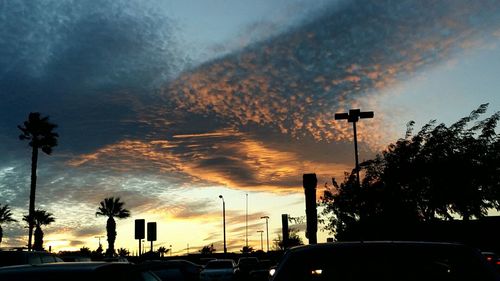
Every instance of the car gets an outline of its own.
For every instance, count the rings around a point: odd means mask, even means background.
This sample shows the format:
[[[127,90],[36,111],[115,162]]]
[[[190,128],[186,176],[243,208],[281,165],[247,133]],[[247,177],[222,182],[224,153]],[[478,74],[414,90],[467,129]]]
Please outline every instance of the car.
[[[242,257],[238,259],[238,261],[237,265],[241,276],[246,277],[249,275],[250,271],[255,270],[258,268],[259,262],[258,258],[254,257]]]
[[[488,262],[495,265],[497,262],[499,258],[498,255],[494,252],[481,252],[481,254],[485,257]]]
[[[270,274],[270,270],[274,267],[274,263],[273,263],[269,260],[260,260],[258,264],[257,268],[249,272],[248,280],[253,281],[265,281],[269,280]]]
[[[11,266],[0,268],[0,280],[9,281],[61,281],[65,280],[86,281],[108,281],[112,280],[135,281],[162,281],[157,276],[150,272],[144,270],[130,263],[112,262],[114,263],[104,262],[72,262],[70,263],[59,263],[32,265]]]
[[[202,266],[189,261],[180,259],[174,260],[154,260],[146,261],[138,265],[140,267],[151,271],[164,281],[172,280],[179,281],[198,281],[201,272],[203,268]]]
[[[498,280],[494,270],[481,255],[479,251],[464,245],[449,243],[376,241],[372,242],[340,242],[301,246],[288,250],[283,257],[270,280],[277,281],[294,280],[298,281],[347,280],[355,281],[360,280],[415,281],[419,280],[462,281],[491,281]]]
[[[215,259],[217,260],[212,260],[207,263],[204,268],[200,274],[200,281],[230,281],[235,280],[239,272],[235,262],[230,259]]]
[[[0,251],[0,267],[7,266],[17,265],[32,264],[39,264],[48,263],[63,262],[63,260],[54,254],[52,253],[41,251],[25,251],[18,250],[14,251]]]

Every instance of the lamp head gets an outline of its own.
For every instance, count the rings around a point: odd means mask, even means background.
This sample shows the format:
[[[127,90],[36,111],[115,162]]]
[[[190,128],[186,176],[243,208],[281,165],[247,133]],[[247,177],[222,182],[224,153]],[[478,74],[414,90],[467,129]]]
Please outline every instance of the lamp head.
[[[220,196],[218,197],[222,199],[224,197],[222,195],[218,195]]]

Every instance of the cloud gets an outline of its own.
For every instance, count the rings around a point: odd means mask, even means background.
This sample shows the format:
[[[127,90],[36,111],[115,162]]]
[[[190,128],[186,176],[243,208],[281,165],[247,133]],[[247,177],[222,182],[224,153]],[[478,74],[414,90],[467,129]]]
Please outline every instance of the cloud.
[[[323,164],[320,157],[315,156],[330,154],[318,150],[317,152],[313,149],[305,154],[300,153],[300,146],[280,146],[279,143],[268,145],[261,141],[254,139],[252,135],[227,129],[219,131],[194,134],[174,135],[171,140],[155,141],[146,142],[142,141],[125,141],[102,148],[93,153],[80,155],[68,161],[69,166],[85,170],[107,170],[111,172],[128,173],[146,173],[165,172],[178,173],[184,179],[200,186],[212,183],[238,189],[274,192],[295,192],[302,189],[301,174],[307,172],[315,172],[321,177],[329,177],[334,174],[350,169],[348,165],[331,163],[332,159],[325,158]]]
[[[500,9],[500,4],[491,2],[476,2],[472,5],[467,1],[405,1],[396,3],[392,1],[361,1],[350,1],[342,5],[336,5],[311,22],[249,47],[186,72],[161,90],[165,105],[173,104],[177,110],[186,111],[196,114],[214,115],[230,124],[240,128],[252,124],[264,127],[271,127],[294,138],[308,135],[319,141],[345,141],[351,138],[346,125],[333,121],[333,114],[362,104],[373,95],[422,70],[451,58],[454,54],[474,45],[469,43],[493,34],[500,24],[497,15]],[[360,123],[359,140],[377,148],[386,141],[381,133],[381,125],[373,126]]]

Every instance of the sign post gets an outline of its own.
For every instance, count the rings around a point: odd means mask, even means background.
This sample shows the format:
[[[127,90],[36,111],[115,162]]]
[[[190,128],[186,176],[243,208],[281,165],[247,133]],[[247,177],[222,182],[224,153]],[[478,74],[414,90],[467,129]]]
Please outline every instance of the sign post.
[[[135,239],[139,240],[139,251],[138,255],[139,257],[142,253],[141,250],[141,242],[145,237],[145,220],[143,219],[136,219],[135,222]]]
[[[153,241],[156,241],[157,239],[157,226],[156,222],[148,222],[147,225],[147,241],[150,241],[151,243],[150,251],[153,252]]]

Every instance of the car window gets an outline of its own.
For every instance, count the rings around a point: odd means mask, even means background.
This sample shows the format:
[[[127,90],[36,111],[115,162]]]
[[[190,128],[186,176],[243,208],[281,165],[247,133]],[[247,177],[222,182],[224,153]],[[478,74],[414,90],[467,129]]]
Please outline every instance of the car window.
[[[153,270],[153,273],[163,280],[185,280],[185,279],[180,269],[178,268],[171,268],[169,269],[165,269]]]
[[[55,257],[50,255],[44,254],[43,255],[42,253],[41,258],[42,263],[51,263],[56,262],[56,261]]]
[[[142,272],[141,275],[141,280],[144,281],[158,281],[161,279],[159,279],[153,274],[149,272]],[[177,280],[179,281],[183,279],[171,278],[173,279],[163,279],[162,277],[162,280],[173,280],[171,281]],[[137,281],[139,281],[138,279]]]
[[[215,261],[213,262],[209,262],[206,266],[205,268],[208,269],[222,269],[233,268],[233,263],[230,261]]]
[[[41,264],[42,262],[41,258],[38,254],[34,254],[32,255],[28,255],[28,264]]]

